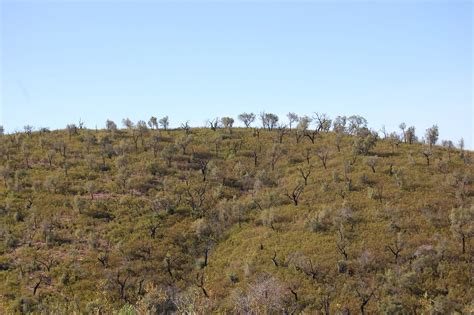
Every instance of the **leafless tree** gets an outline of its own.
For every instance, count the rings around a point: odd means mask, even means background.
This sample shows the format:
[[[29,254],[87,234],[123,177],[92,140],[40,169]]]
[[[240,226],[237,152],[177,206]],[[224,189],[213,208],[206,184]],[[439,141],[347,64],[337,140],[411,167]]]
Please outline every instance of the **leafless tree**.
[[[220,120],[219,117],[216,117],[216,118],[208,120],[206,124],[209,125],[209,128],[214,131],[215,131],[219,128],[220,124]]]
[[[321,161],[323,165],[324,169],[327,169],[327,162],[329,158],[329,149],[326,147],[321,147],[316,150],[316,154]]]
[[[451,155],[453,148],[454,150],[454,145],[452,141],[450,140],[443,140],[442,142],[442,146],[447,150],[448,156],[448,161],[451,161]]]
[[[196,276],[196,286],[201,289],[203,293],[206,298],[210,298],[209,297],[208,293],[204,286],[204,271],[200,272],[198,272]]]
[[[276,145],[274,145],[270,153],[270,159],[272,172],[274,170],[275,166],[278,161],[286,152]]]
[[[431,148],[427,148],[423,150],[422,153],[425,157],[427,162],[428,167],[430,164],[430,157],[431,157],[433,153],[432,154]]]
[[[306,170],[305,170],[302,168],[298,168],[298,170],[304,181],[304,185],[307,186],[307,182],[310,174],[311,174],[311,168],[309,168]]]
[[[280,124],[276,127],[278,139],[278,143],[282,144],[284,136],[289,132],[285,125],[281,124]]]
[[[339,252],[347,262],[348,259],[348,255],[347,251],[348,241],[345,235],[344,229],[342,223],[339,227],[338,232],[338,236],[336,242],[336,246]]]
[[[395,240],[392,244],[387,245],[386,248],[394,257],[394,263],[397,263],[400,256],[400,254],[404,247],[404,243],[402,239],[402,233],[400,232],[398,232]]]
[[[302,184],[298,184],[293,188],[294,189],[290,192],[287,191],[285,195],[293,202],[296,207],[298,204],[299,199],[304,190],[304,185]]]

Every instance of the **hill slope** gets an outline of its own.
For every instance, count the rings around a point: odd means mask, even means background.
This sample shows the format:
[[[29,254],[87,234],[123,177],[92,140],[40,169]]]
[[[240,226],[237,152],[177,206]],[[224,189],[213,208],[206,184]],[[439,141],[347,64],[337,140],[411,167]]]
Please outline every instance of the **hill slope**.
[[[40,312],[61,314],[75,312],[109,313],[120,310],[131,313],[197,312],[284,313],[444,313],[473,311],[473,221],[474,217],[471,152],[434,146],[431,150],[420,143],[406,144],[393,137],[382,140],[363,128],[352,133],[281,129],[221,128],[215,129],[155,130],[131,127],[127,130],[101,130],[73,129],[49,132],[45,131],[1,136],[0,237],[0,307],[3,313]]]

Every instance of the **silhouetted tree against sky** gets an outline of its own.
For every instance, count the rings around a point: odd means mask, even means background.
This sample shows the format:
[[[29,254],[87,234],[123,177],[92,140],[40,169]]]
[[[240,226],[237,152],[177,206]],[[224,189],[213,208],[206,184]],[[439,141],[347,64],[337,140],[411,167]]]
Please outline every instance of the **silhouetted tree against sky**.
[[[238,116],[238,119],[243,122],[247,129],[248,128],[249,128],[251,124],[255,121],[256,117],[254,113],[243,113]]]

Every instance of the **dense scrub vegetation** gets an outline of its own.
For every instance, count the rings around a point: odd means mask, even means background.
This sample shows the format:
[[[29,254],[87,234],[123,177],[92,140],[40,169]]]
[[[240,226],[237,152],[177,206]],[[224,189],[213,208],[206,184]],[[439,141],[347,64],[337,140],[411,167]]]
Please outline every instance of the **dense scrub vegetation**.
[[[187,123],[170,131],[167,117],[134,123],[125,118],[123,130],[108,120],[104,130],[92,130],[71,124],[64,130],[52,131],[26,126],[22,133],[0,135],[0,313],[113,313],[133,314],[234,312],[239,313],[379,313],[398,314],[474,312],[472,235],[474,218],[471,153],[447,140],[437,147],[438,131],[436,125],[428,130],[422,142],[417,139],[414,127],[400,126],[402,134],[370,131],[363,117],[338,117],[333,121],[323,114],[311,117],[288,114],[289,125],[280,124],[277,115],[261,113],[262,128],[253,128],[255,114],[245,113],[239,116],[247,128],[233,128],[234,119],[227,117],[209,121],[208,128],[190,128]]]

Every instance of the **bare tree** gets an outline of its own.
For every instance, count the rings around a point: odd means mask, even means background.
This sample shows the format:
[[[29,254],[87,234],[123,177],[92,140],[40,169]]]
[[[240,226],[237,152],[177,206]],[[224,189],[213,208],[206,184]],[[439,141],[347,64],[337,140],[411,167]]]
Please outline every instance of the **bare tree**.
[[[341,133],[336,133],[335,138],[335,145],[339,153],[341,150],[341,145],[343,137],[343,134]]]
[[[366,281],[360,281],[356,287],[355,290],[355,294],[356,296],[359,300],[360,304],[359,308],[362,315],[365,315],[365,308],[366,306],[374,296],[377,288],[373,285],[368,284]]]
[[[432,154],[431,148],[427,148],[423,150],[422,153],[425,157],[427,162],[428,167],[430,164],[430,157],[431,157],[433,153]]]
[[[293,202],[296,207],[298,204],[299,199],[304,190],[304,185],[302,184],[298,184],[293,188],[294,189],[290,192],[287,191],[285,195]]]
[[[326,147],[321,147],[316,150],[316,154],[321,161],[323,165],[324,169],[327,169],[327,162],[329,158],[329,149]]]
[[[127,275],[123,278],[122,276],[121,278],[120,272],[117,272],[116,278],[116,282],[119,287],[119,291],[120,297],[122,300],[126,300],[126,294],[125,290],[126,288],[127,282],[130,276],[127,272]]]
[[[207,189],[207,185],[205,184],[195,187],[191,187],[191,186],[188,180],[185,181],[186,185],[186,189],[187,199],[189,205],[192,209],[193,210],[193,214],[197,216],[197,217],[201,217],[202,216],[200,212],[199,212],[205,200],[205,196]]]
[[[282,150],[280,146],[276,145],[274,145],[270,153],[270,159],[272,172],[274,170],[275,166],[278,161],[286,152],[283,150]]]
[[[67,131],[68,131],[69,138],[70,140],[73,135],[77,135],[78,133],[78,129],[76,125],[74,124],[68,124],[66,127]]]
[[[187,135],[191,133],[191,126],[189,125],[189,121],[184,122],[186,123],[182,123],[180,128],[185,131],[186,136]]]
[[[454,150],[454,145],[452,141],[450,140],[443,140],[442,142],[442,146],[447,150],[448,156],[448,161],[451,161],[451,155],[453,148]]]
[[[304,185],[307,186],[307,182],[310,174],[311,174],[311,168],[309,168],[306,170],[305,170],[302,168],[298,168],[298,170],[304,181]]]
[[[339,227],[338,232],[338,236],[336,242],[336,246],[339,252],[347,262],[348,259],[348,255],[347,251],[348,241],[345,235],[344,228],[342,224]]]
[[[402,233],[400,232],[398,232],[395,240],[392,244],[387,245],[386,248],[394,257],[394,263],[397,263],[400,256],[400,254],[404,247],[404,243],[402,239]]]
[[[220,124],[220,120],[217,116],[216,118],[208,120],[206,124],[209,125],[210,129],[214,131],[215,131],[219,128]]]
[[[200,272],[198,272],[196,276],[196,286],[201,289],[203,293],[206,298],[209,298],[207,291],[204,286],[204,271]]]
[[[289,132],[285,125],[281,124],[280,124],[276,127],[278,139],[278,143],[282,144],[284,136]]]

